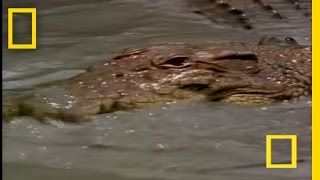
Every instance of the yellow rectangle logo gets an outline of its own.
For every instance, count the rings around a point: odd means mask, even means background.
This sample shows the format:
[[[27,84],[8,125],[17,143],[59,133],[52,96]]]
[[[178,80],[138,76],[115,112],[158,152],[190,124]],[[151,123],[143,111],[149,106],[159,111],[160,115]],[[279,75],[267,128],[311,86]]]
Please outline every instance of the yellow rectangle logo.
[[[8,8],[8,49],[36,49],[36,8]],[[32,40],[31,44],[14,44],[13,41],[13,14],[15,13],[31,13],[32,17]]]
[[[266,138],[266,168],[297,168],[297,135],[267,135]],[[272,140],[275,139],[286,139],[291,140],[291,164],[273,164],[272,161]]]

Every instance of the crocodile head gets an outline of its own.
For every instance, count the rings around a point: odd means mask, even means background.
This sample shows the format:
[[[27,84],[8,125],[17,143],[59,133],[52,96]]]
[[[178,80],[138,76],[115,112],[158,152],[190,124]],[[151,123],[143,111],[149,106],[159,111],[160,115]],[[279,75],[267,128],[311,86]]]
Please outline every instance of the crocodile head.
[[[280,46],[261,43],[257,45],[252,45],[241,43],[206,43],[198,44],[176,43],[157,44],[144,49],[128,49],[118,55],[111,60],[93,67],[87,72],[70,79],[57,82],[34,91],[27,96],[17,98],[10,101],[10,105],[4,105],[4,117],[22,115],[27,115],[42,119],[46,117],[51,117],[69,121],[79,121],[90,115],[144,107],[152,104],[176,101],[180,99],[191,100],[205,100],[218,101],[241,105],[256,105],[295,99],[311,93],[311,48],[302,46]]]
[[[270,46],[270,41],[260,42],[259,46],[246,45],[241,43],[236,43],[192,44],[169,44],[154,46],[144,53],[146,57],[152,57],[147,63],[152,71],[146,72],[152,81],[147,83],[139,83],[148,91],[160,95],[164,95],[179,99],[192,99],[197,97],[217,101],[222,101],[234,104],[249,105],[264,104],[273,102],[293,99],[297,99],[311,93],[311,48],[300,46],[293,47],[287,37],[286,40],[281,42],[281,47],[275,44],[273,40]],[[264,40],[269,39],[267,36]]]

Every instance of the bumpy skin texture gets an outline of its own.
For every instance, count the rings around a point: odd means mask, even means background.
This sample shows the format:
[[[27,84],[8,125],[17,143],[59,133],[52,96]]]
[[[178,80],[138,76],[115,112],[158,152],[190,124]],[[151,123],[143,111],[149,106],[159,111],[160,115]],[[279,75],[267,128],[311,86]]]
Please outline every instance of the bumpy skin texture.
[[[214,22],[219,23],[224,22],[224,23],[236,26],[240,26],[246,29],[253,29],[256,23],[261,24],[265,23],[259,20],[257,16],[256,12],[261,12],[268,19],[272,19],[284,22],[289,22],[290,17],[286,17],[286,13],[281,12],[280,7],[284,5],[292,6],[292,11],[296,11],[295,15],[296,14],[301,14],[300,18],[304,16],[306,20],[310,19],[311,13],[311,0],[189,0],[190,5],[196,8],[194,12],[202,15],[208,18]],[[271,24],[274,26],[277,21],[275,21]]]
[[[160,44],[141,49],[127,49],[109,61],[93,67],[87,72],[70,79],[57,82],[51,85],[47,85],[32,92],[20,94],[21,96],[5,95],[3,114],[6,120],[10,117],[26,115],[41,119],[49,117],[66,121],[79,121],[86,120],[89,115],[111,112],[119,110],[125,110],[144,107],[154,104],[175,101],[180,99],[221,101],[228,103],[243,105],[257,105],[296,99],[311,93],[311,47],[296,45],[292,46],[291,42],[282,44],[282,46],[274,45],[274,38],[265,38],[257,45],[252,45],[234,42],[228,43],[204,43],[200,44],[170,43]]]

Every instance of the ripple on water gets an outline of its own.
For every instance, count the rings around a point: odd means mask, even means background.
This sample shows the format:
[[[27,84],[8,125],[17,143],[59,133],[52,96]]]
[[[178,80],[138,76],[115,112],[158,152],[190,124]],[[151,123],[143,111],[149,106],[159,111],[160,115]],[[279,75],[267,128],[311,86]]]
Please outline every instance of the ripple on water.
[[[112,113],[94,117],[91,122],[75,125],[52,120],[40,123],[29,118],[19,118],[10,123],[3,123],[3,151],[5,179],[23,179],[27,180],[40,179],[90,179],[187,179],[256,179],[260,180],[279,179],[310,179],[310,162],[299,164],[299,169],[289,171],[273,171],[272,177],[264,167],[265,155],[265,135],[276,133],[291,133],[299,135],[299,157],[310,159],[311,135],[311,103],[308,99],[295,103],[287,102],[282,105],[278,105],[255,108],[244,108],[220,105],[215,103],[197,103],[186,106],[169,103],[161,107],[138,111]],[[101,1],[66,1],[50,0],[50,2],[39,2],[39,13],[46,16],[38,21],[42,29],[42,35],[39,48],[35,51],[25,53],[3,50],[5,57],[3,74],[5,79],[4,86],[8,89],[35,85],[41,82],[47,82],[66,75],[65,68],[82,69],[93,63],[105,60],[127,47],[136,47],[158,42],[179,41],[193,42],[198,41],[223,41],[236,40],[255,42],[265,34],[281,37],[292,36],[300,43],[311,44],[311,27],[301,28],[294,28],[289,24],[281,26],[265,26],[246,33],[241,29],[213,24],[203,17],[189,13],[179,5],[187,2],[180,0],[174,1],[164,0],[151,3],[145,0]],[[55,67],[58,72],[44,76],[43,74],[35,75],[37,69],[46,71]],[[299,22],[298,27],[310,24],[306,22]],[[14,5],[18,0],[11,0],[9,4]],[[22,1],[24,6],[30,3]],[[5,8],[9,1],[4,1]],[[101,81],[102,86],[108,83]],[[83,86],[87,86],[79,82]]]

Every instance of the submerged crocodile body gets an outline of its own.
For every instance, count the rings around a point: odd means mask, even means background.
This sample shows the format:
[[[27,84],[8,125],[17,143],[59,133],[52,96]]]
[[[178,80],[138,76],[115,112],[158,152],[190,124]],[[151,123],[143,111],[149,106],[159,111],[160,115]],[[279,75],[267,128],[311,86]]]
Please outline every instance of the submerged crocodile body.
[[[263,15],[267,19],[274,19],[270,26],[275,26],[281,22],[290,22],[290,18],[294,19],[293,15],[303,19],[310,21],[311,13],[311,0],[189,0],[190,5],[196,8],[194,11],[195,13],[200,14],[208,18],[212,21],[218,23],[224,23],[236,26],[241,26],[246,29],[251,29],[255,27],[255,24],[261,24],[265,23],[259,15]],[[292,9],[293,13],[291,13],[288,17],[286,12],[281,11],[288,11],[288,9]]]
[[[154,104],[179,100],[183,99],[220,101],[233,104],[246,105],[262,104],[297,99],[311,93],[311,47],[301,46],[296,46],[292,39],[285,39],[290,43],[279,44],[271,38],[265,38],[257,45],[233,42],[227,43],[204,43],[200,44],[172,43],[160,44],[141,49],[128,49],[103,64],[93,67],[87,72],[72,78],[39,88],[33,92],[15,96],[4,93],[3,114],[6,120],[10,117],[26,115],[41,119],[48,118],[60,119],[64,121],[80,121],[85,119],[90,115],[98,114],[144,107]]]

